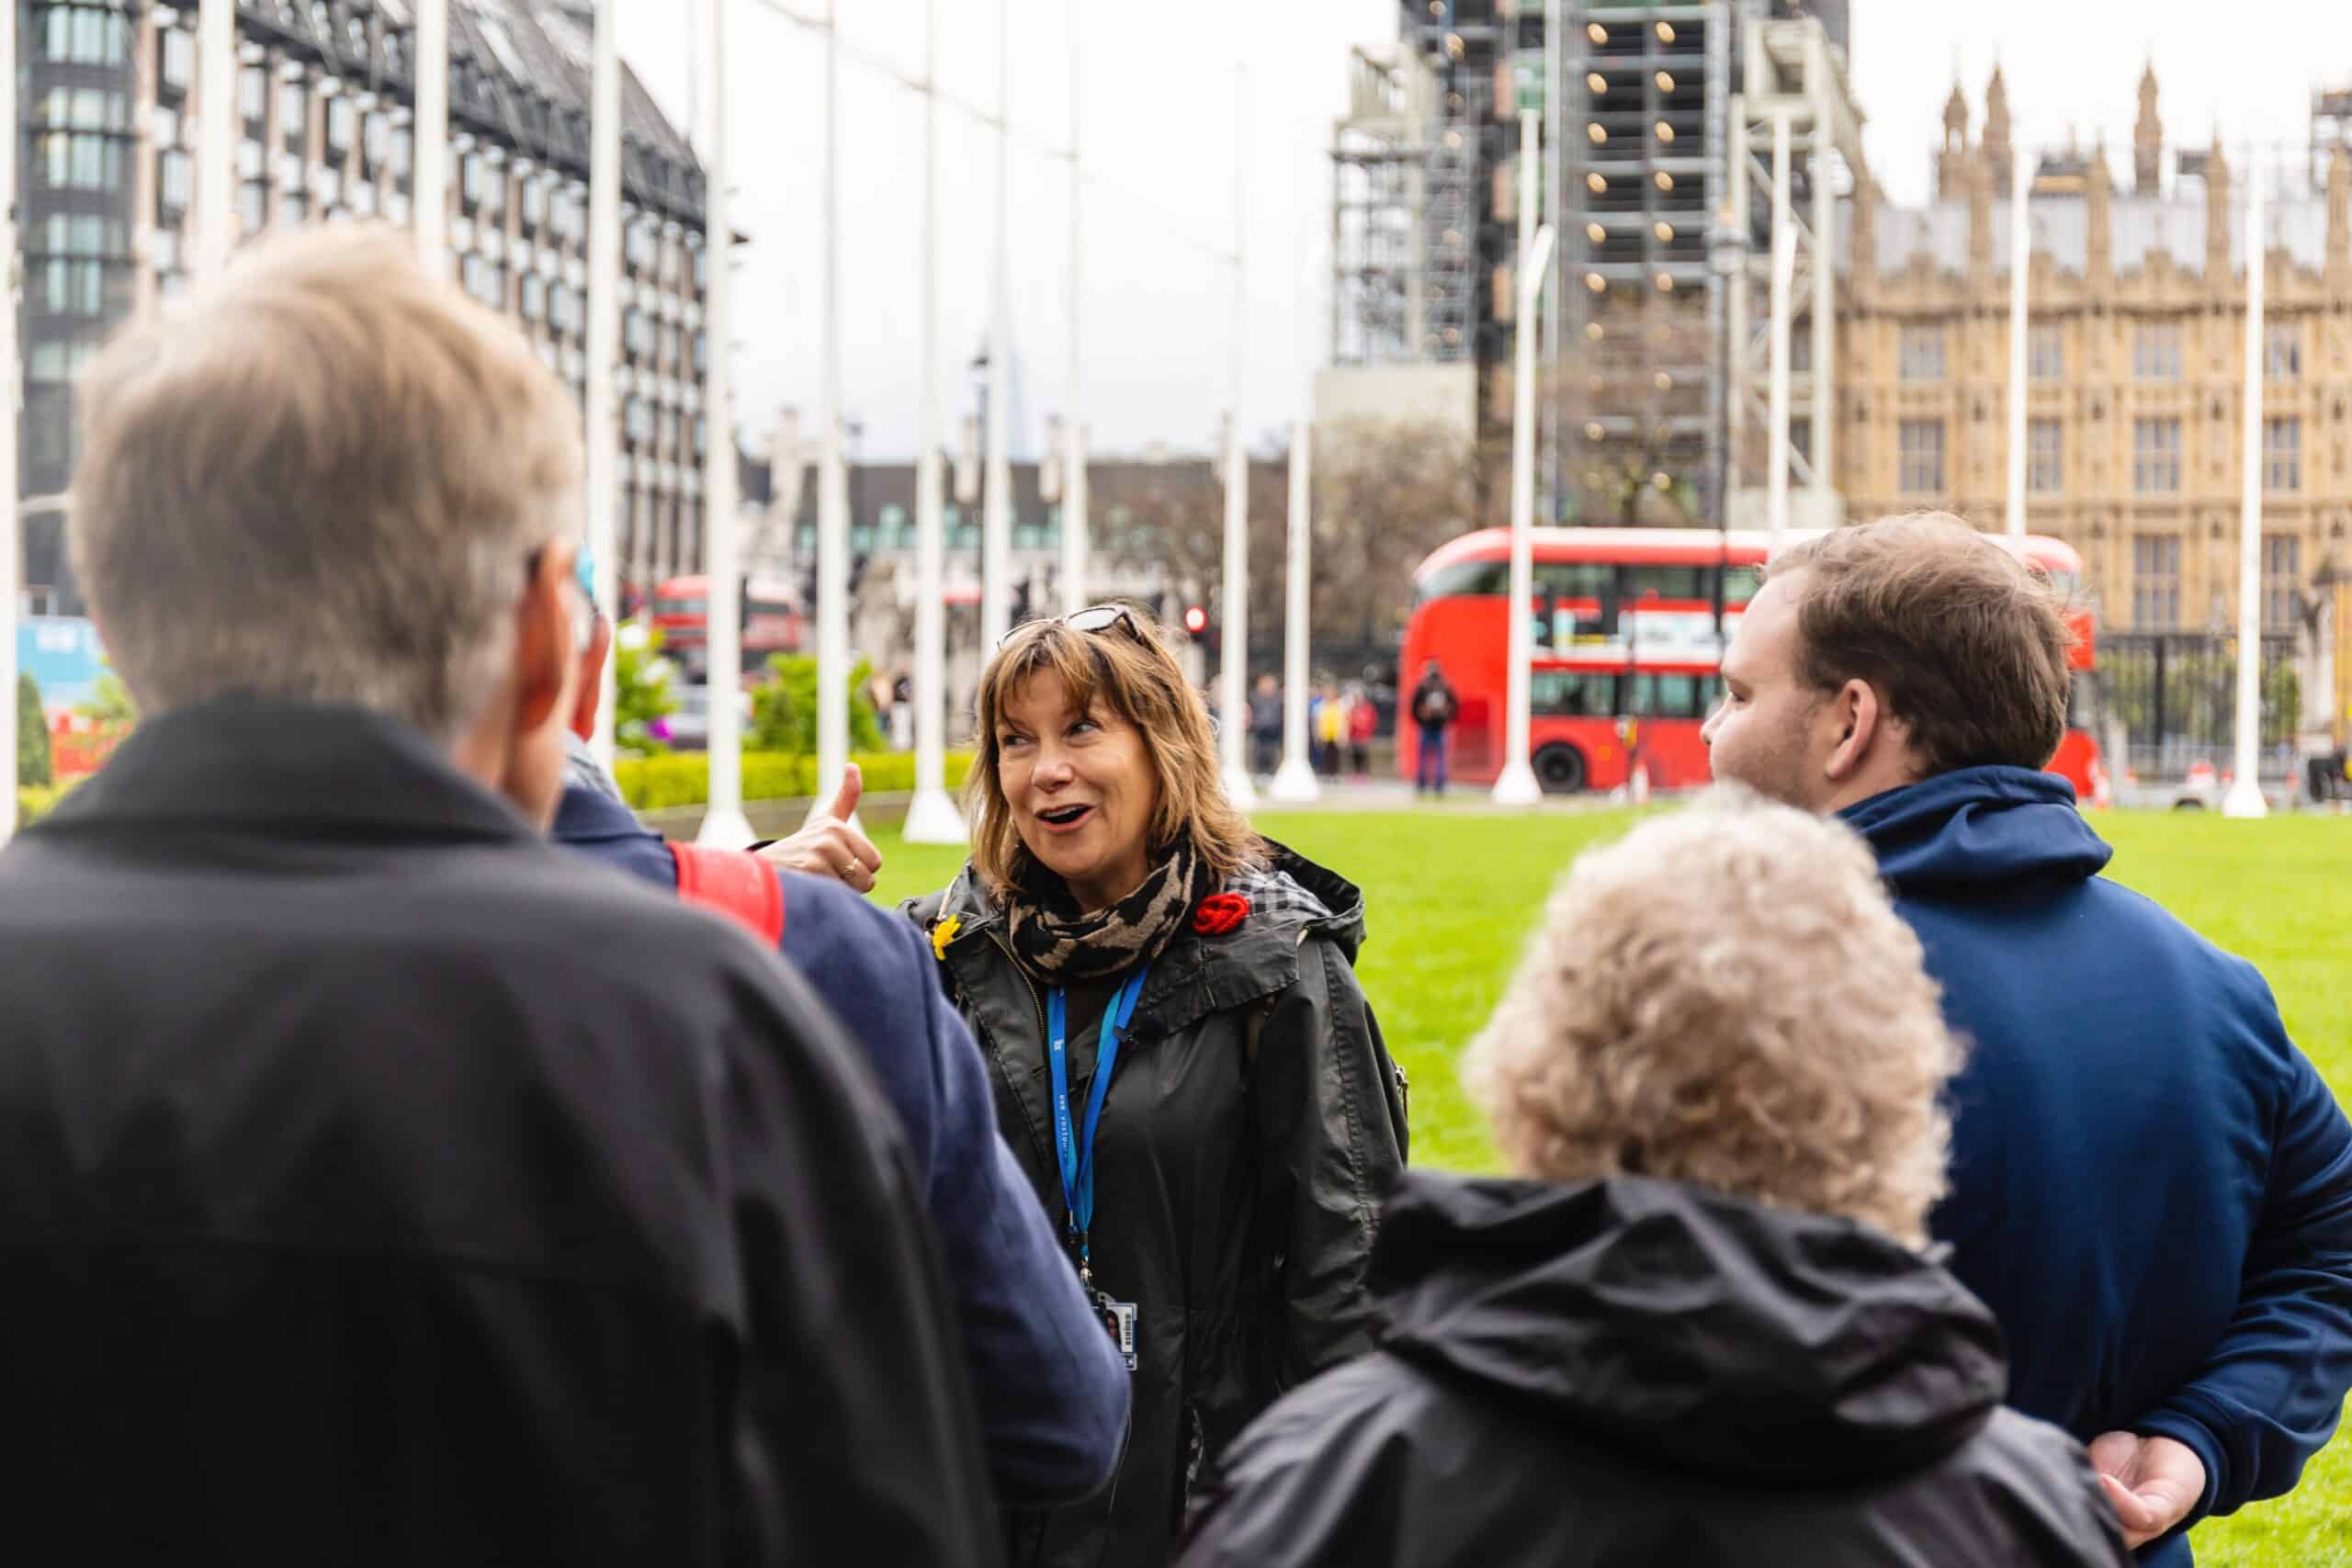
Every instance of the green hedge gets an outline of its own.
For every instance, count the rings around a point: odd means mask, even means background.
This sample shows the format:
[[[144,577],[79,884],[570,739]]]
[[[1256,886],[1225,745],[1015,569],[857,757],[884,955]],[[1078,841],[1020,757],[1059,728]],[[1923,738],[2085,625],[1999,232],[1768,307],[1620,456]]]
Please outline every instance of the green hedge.
[[[19,826],[28,825],[47,813],[64,793],[64,788],[30,785],[19,785],[17,790],[17,821]]]
[[[616,778],[629,806],[640,811],[701,806],[707,801],[707,759],[702,752],[684,752],[616,761]],[[816,758],[794,753],[747,751],[741,757],[742,794],[746,800],[811,797],[815,793]],[[909,792],[914,787],[914,756],[910,751],[855,754],[867,793]],[[945,756],[944,779],[949,790],[960,789],[972,763],[970,752],[952,751]]]

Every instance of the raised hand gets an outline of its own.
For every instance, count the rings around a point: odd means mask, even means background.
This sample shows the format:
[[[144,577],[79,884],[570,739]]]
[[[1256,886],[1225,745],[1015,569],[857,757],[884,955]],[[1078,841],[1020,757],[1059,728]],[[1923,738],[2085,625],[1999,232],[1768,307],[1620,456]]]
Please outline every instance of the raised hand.
[[[871,893],[882,858],[877,849],[853,823],[862,792],[862,772],[855,762],[848,764],[837,797],[799,831],[756,852],[768,862],[783,868],[839,879],[861,894]]]

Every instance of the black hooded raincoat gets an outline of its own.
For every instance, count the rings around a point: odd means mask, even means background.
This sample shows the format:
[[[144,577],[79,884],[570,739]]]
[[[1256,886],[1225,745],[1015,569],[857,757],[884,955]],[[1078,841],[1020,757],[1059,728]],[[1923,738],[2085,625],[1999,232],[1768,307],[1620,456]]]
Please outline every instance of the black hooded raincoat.
[[[2084,1451],[2060,1430],[2000,1407],[2007,1371],[1991,1314],[1941,1268],[1866,1227],[1636,1179],[1566,1186],[1415,1175],[1385,1214],[1374,1276],[1386,1325],[1381,1350],[1295,1391],[1244,1433],[1204,1493],[1182,1568],[1706,1568],[1732,1564],[1846,1568],[2120,1568],[2130,1561]]]

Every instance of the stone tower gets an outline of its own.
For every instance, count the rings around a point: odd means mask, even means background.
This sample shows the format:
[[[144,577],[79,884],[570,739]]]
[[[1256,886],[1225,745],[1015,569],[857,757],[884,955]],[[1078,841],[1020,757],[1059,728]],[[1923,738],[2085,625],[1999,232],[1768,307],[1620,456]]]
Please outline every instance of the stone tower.
[[[2158,85],[2152,60],[2144,70],[2138,87],[2138,114],[2134,132],[2134,193],[2151,196],[2158,193],[2164,135],[2158,109]]]
[[[1936,160],[1936,189],[1943,199],[1956,199],[1964,195],[1967,182],[1969,109],[1960,85],[1955,81],[1943,112],[1944,141]]]
[[[2003,72],[1996,62],[1987,85],[1985,100],[1985,115],[1980,152],[1988,164],[1994,190],[2005,198],[2012,192],[2014,166],[2010,113]]]

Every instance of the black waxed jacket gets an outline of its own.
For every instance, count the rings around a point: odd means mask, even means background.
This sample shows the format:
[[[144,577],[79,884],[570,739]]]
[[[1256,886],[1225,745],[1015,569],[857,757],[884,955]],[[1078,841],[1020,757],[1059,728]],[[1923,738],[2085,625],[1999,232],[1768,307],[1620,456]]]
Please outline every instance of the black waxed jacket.
[[[999,1538],[962,1346],[917,1174],[888,1099],[808,986],[741,931],[559,851],[404,724],[359,710],[232,697],[147,718],[97,774],[0,853],[0,1404],[8,1420],[6,1509],[11,1561],[288,1568],[561,1563],[567,1568],[746,1568],[778,1563],[996,1564]]]
[[[1563,1185],[1414,1174],[1385,1212],[1374,1274],[1385,1324],[1380,1350],[1294,1392],[1244,1433],[1202,1498],[1182,1568],[2125,1568],[2122,1537],[2083,1450],[2061,1430],[2001,1407],[2007,1367],[1991,1314],[1942,1268],[1867,1227],[1638,1178]]]
[[[1013,1562],[1155,1568],[1170,1555],[1193,1485],[1237,1432],[1285,1389],[1369,1348],[1371,1303],[1364,1285],[1378,1209],[1403,1168],[1407,1139],[1403,1085],[1351,967],[1363,931],[1362,894],[1345,880],[1276,845],[1272,870],[1227,884],[1252,900],[1249,917],[1223,936],[1182,930],[1153,963],[1110,1089],[1097,1144],[1092,1272],[1103,1292],[1137,1306],[1138,1359],[1129,1446],[1112,1494],[1093,1503],[1012,1521]],[[1046,988],[1013,962],[999,913],[968,868],[946,891],[906,905],[908,915],[934,935],[945,983],[988,1057],[1001,1130],[1058,1229],[1066,1211],[1056,1155],[1044,1034]],[[1069,1043],[1073,1104],[1092,1082],[1094,1039],[1076,1029]]]

